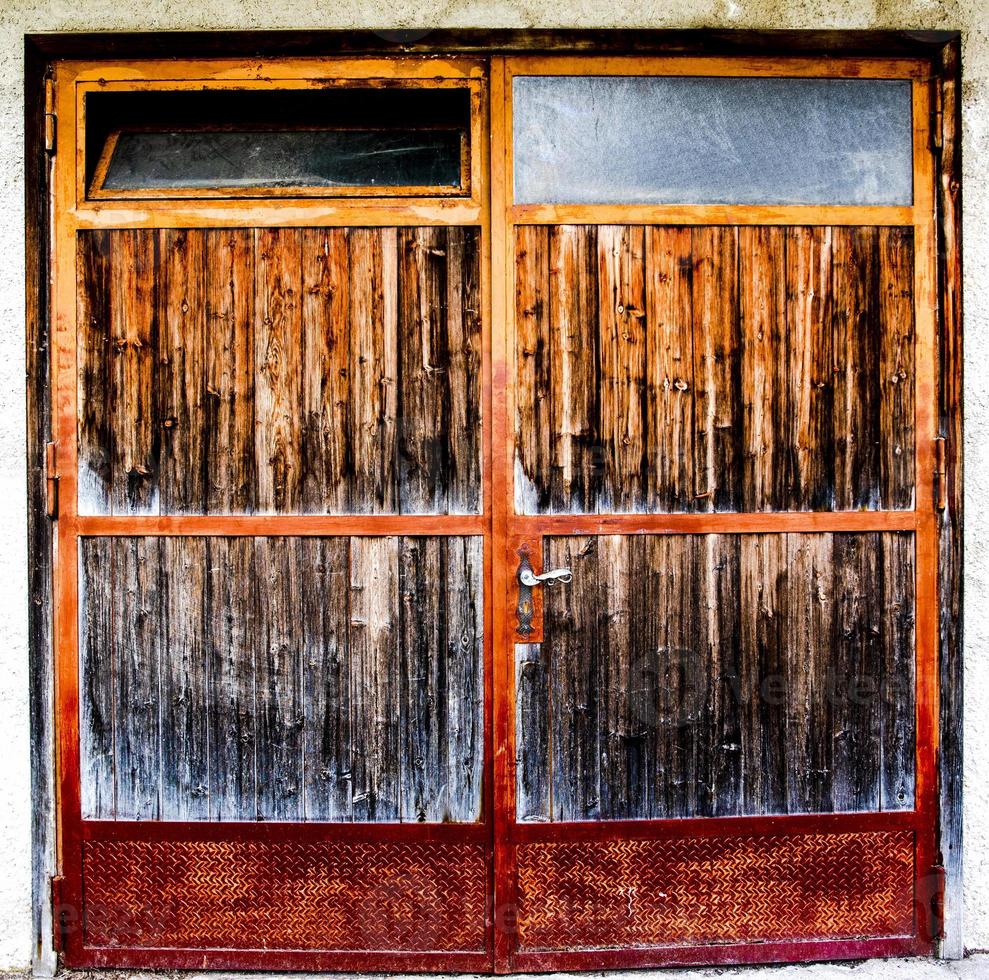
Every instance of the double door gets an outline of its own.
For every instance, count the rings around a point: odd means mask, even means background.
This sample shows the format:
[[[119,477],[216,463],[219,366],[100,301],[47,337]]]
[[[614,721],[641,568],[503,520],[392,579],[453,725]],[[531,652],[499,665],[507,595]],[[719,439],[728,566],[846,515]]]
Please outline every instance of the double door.
[[[59,503],[56,589],[62,941],[70,965],[299,969],[500,971],[854,956],[927,951],[934,842],[936,737],[932,229],[927,83],[914,63],[556,58],[60,64],[53,285]]]

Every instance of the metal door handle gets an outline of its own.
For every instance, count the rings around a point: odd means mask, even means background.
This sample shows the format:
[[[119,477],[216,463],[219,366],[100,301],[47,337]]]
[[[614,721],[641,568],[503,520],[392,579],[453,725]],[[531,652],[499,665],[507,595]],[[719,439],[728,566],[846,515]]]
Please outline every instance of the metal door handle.
[[[566,568],[554,569],[538,575],[534,574],[531,564],[529,549],[525,544],[518,551],[520,561],[517,571],[518,591],[517,616],[518,620],[517,633],[523,637],[528,637],[533,631],[532,623],[534,611],[532,588],[539,585],[551,585],[557,582],[570,583],[573,577],[571,570]]]
[[[552,585],[557,581],[567,584],[571,582],[573,577],[571,570],[566,568],[554,569],[538,575],[534,574],[530,568],[520,568],[518,575],[519,580],[522,585],[530,587],[545,584]]]

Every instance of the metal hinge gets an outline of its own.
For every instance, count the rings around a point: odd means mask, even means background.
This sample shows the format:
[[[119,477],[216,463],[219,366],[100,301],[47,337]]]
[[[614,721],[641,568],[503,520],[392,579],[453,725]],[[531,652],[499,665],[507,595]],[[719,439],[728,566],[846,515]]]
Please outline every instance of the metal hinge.
[[[948,489],[947,484],[946,445],[945,436],[935,437],[935,488],[936,510],[941,511],[946,510]]]
[[[51,893],[53,932],[53,945],[56,953],[63,953],[65,946],[65,936],[67,929],[67,915],[63,900],[63,888],[64,878],[59,875],[51,876]]]
[[[934,79],[932,89],[931,128],[931,143],[933,149],[941,150],[943,142],[943,103],[942,84],[940,79]]]
[[[56,442],[48,442],[45,448],[46,509],[48,517],[53,520],[57,520],[59,505],[59,479],[57,467]]]
[[[56,136],[57,118],[55,110],[55,85],[53,77],[49,76],[45,79],[44,115],[45,135],[45,148],[49,154],[54,155],[56,147]]]

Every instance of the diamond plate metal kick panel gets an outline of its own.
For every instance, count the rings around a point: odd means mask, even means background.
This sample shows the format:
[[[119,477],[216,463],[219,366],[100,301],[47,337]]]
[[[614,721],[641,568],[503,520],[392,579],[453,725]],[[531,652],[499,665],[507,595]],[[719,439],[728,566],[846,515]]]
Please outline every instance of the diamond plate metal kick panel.
[[[89,841],[84,850],[85,938],[86,945],[191,949],[231,949],[377,951],[484,951],[487,872],[484,847],[478,844],[218,841]]]
[[[904,936],[914,932],[914,835],[909,832],[648,840],[619,840],[526,844],[518,847],[519,951],[577,950],[715,943]]]

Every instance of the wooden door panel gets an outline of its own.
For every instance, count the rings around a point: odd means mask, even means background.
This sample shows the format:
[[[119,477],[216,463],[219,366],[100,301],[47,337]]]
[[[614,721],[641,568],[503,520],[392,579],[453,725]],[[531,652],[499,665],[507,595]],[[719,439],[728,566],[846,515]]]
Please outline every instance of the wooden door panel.
[[[876,532],[850,534],[658,535],[546,538],[543,565],[573,569],[573,583],[545,589],[542,644],[517,645],[517,817],[525,821],[568,821],[905,810],[914,806],[914,539],[910,533]]]
[[[898,227],[683,227],[592,225],[540,225],[515,228],[517,356],[515,507],[519,514],[590,513],[910,510],[915,497],[914,398],[913,229]]]
[[[79,504],[83,514],[397,514],[476,513],[480,512],[481,392],[479,229],[424,227],[313,229],[184,229],[88,231],[78,234],[79,395]]]
[[[483,539],[458,537],[201,537],[82,538],[80,563],[81,753],[83,816],[91,819],[473,822],[480,818],[483,774]]]

